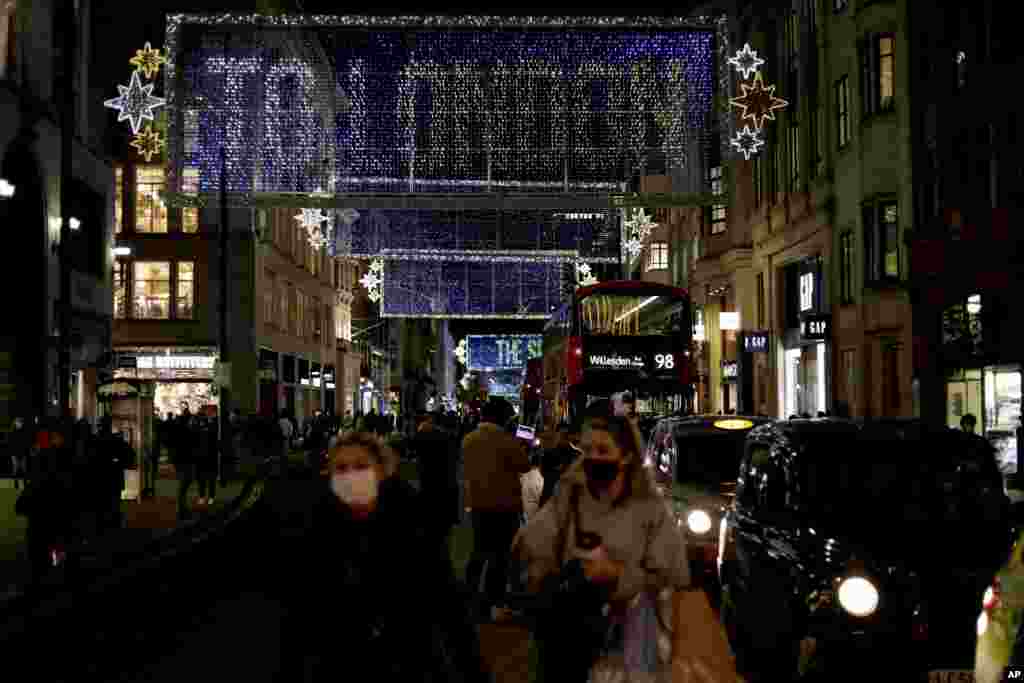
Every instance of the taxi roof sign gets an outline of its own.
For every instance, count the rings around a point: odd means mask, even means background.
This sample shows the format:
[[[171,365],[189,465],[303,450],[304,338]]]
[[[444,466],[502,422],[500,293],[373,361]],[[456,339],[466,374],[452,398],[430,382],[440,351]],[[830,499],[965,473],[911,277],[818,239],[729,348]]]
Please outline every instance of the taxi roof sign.
[[[724,419],[714,422],[713,426],[716,428],[726,430],[740,430],[753,428],[754,424],[752,421],[743,419]]]

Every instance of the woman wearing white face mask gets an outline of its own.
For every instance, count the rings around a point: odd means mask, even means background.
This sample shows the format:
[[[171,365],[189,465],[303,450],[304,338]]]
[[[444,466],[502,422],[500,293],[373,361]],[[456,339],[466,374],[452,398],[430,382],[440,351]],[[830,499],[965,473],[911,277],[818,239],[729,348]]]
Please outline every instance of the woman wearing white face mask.
[[[396,475],[398,457],[375,435],[355,432],[339,439],[328,455],[327,479],[315,498],[303,533],[294,546],[286,549],[296,570],[284,633],[286,638],[279,681],[335,681],[353,671],[364,672],[375,681],[420,681],[462,678],[472,682],[487,680],[448,557],[425,527],[423,509],[416,490]],[[311,571],[324,580],[309,581]]]

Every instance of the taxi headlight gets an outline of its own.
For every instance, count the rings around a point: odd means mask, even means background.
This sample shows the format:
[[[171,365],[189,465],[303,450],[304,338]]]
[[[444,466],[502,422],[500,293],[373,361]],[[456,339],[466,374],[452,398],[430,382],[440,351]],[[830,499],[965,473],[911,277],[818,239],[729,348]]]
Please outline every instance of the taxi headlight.
[[[879,594],[877,589],[871,581],[863,577],[855,576],[844,579],[838,588],[838,597],[840,605],[848,612],[855,616],[862,617],[870,615],[877,609],[879,602]]]
[[[687,525],[691,532],[700,535],[708,533],[712,527],[712,521],[710,516],[703,510],[692,510],[687,517]]]

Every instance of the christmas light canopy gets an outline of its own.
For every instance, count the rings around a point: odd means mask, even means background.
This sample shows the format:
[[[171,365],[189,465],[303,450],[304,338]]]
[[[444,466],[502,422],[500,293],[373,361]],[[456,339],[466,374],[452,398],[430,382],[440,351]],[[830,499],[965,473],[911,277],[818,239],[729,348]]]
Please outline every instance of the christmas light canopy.
[[[742,75],[744,79],[748,79],[757,71],[758,67],[764,64],[765,60],[759,57],[757,52],[751,49],[750,44],[744,44],[743,48],[736,53],[733,57],[728,60],[728,63],[735,67],[738,72]]]
[[[596,182],[619,186],[655,156],[676,170],[685,166],[686,150],[696,141],[707,140],[718,68],[726,61],[714,33],[725,29],[715,18],[515,17],[483,16],[266,16],[224,13],[213,15],[170,15],[167,22],[168,72],[184,74],[168,92],[172,108],[169,137],[185,141],[170,145],[169,192],[180,193],[185,168],[200,168],[200,193],[218,194],[220,148],[228,149],[227,187],[233,202],[243,193],[300,192],[336,176],[338,193],[491,192],[511,184],[550,185],[555,192],[576,191]],[[249,38],[225,49],[222,36],[235,28]],[[185,25],[195,38],[182,40]]]
[[[744,95],[729,100],[731,104],[741,110],[741,120],[751,119],[756,129],[762,129],[765,120],[775,120],[774,111],[788,106],[788,101],[774,96],[776,85],[765,86],[761,73],[757,72],[751,85],[744,83],[740,84]]]
[[[351,225],[360,218],[360,213],[356,210],[351,208],[343,209],[339,214],[339,220],[345,225]]]
[[[736,136],[731,140],[731,144],[736,150],[741,152],[748,161],[752,155],[756,154],[764,144],[764,140],[760,136],[760,130],[752,130],[749,126],[745,126],[741,131],[737,132]]]
[[[130,144],[134,147],[147,163],[151,161],[153,157],[159,154],[165,146],[165,141],[158,131],[151,125],[149,125],[137,135]]]
[[[359,281],[366,290],[368,298],[375,303],[381,300],[383,287],[383,261],[379,260],[374,260],[371,264],[370,268]]]
[[[151,48],[151,43],[147,42],[142,50],[137,50],[135,56],[129,60],[130,64],[135,67],[137,71],[141,71],[147,79],[153,79],[159,71],[162,64],[166,63],[166,59],[160,50]]]
[[[141,125],[144,120],[154,121],[154,110],[165,104],[166,99],[152,96],[154,84],[142,85],[138,71],[134,71],[128,86],[118,85],[119,97],[104,101],[104,107],[118,110],[118,121],[129,120],[134,135],[138,135]]]

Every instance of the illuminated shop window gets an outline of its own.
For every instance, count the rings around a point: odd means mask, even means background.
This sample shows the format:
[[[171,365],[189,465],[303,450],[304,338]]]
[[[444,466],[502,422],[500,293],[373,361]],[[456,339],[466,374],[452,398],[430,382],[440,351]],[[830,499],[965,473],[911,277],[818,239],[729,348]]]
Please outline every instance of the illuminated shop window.
[[[171,283],[171,264],[167,262],[135,262],[133,266],[134,296],[133,317],[137,319],[168,319],[170,315]]]
[[[138,166],[136,170],[136,212],[135,231],[141,233],[164,233],[168,232],[167,209],[162,193],[165,189],[165,172],[163,168],[158,166]]]
[[[652,242],[649,247],[647,266],[647,271],[656,270],[663,270],[668,268],[669,258],[668,242]]]
[[[176,300],[175,305],[176,319],[189,320],[194,319],[195,266],[194,262],[177,262]]]

